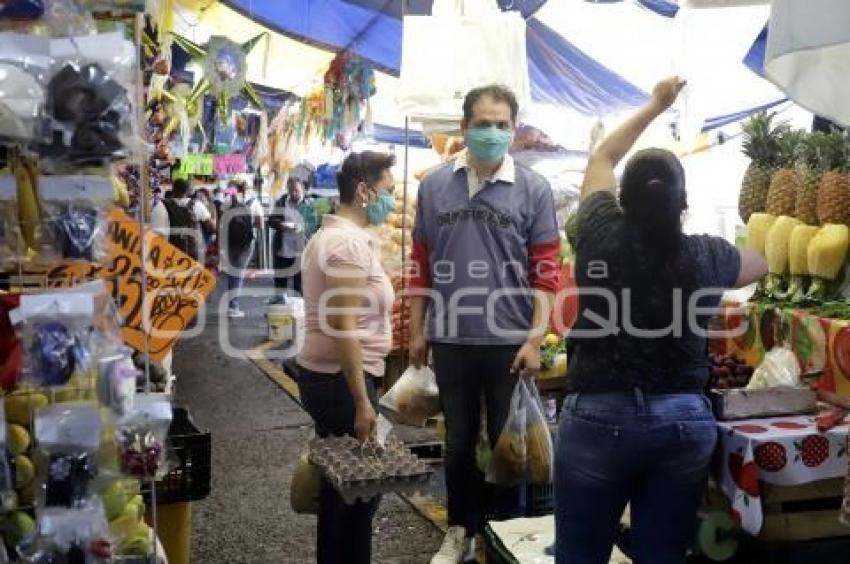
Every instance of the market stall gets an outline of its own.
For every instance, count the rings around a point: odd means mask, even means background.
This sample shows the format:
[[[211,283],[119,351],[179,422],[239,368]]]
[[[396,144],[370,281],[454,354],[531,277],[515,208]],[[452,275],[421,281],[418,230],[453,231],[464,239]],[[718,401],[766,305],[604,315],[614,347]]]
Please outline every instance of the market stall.
[[[45,2],[6,1],[0,13],[0,57],[5,85],[16,80],[21,86],[0,93],[0,252],[0,330],[3,339],[0,449],[10,454],[0,458],[0,476],[3,561],[29,560],[187,562],[190,530],[166,514],[210,493],[210,439],[172,399],[174,379],[166,363],[171,351],[216,284],[213,276],[200,264],[149,230],[152,177],[159,173],[155,147],[149,155],[143,142],[157,110],[149,107],[154,59],[138,58],[156,45],[155,25],[144,18],[144,2],[52,2],[45,12]],[[162,531],[178,532],[178,541]],[[153,148],[163,141],[151,136]]]

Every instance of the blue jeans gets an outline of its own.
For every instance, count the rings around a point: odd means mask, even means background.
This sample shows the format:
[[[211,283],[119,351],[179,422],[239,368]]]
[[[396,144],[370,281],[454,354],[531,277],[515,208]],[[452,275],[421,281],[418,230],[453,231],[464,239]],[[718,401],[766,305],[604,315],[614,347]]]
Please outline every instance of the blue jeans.
[[[228,274],[228,289],[234,292],[228,306],[232,309],[239,309],[239,297],[244,283],[247,267],[253,255],[255,244],[252,242],[247,248],[228,250],[228,256],[230,272]]]
[[[372,521],[381,500],[378,496],[367,502],[359,501],[348,505],[328,481],[323,480],[320,492],[319,510],[317,524],[317,564],[371,564]],[[315,423],[316,434],[322,437],[333,435],[353,435],[354,430],[355,406],[345,378],[342,374],[322,374],[299,368],[297,378],[301,402]],[[366,373],[366,387],[370,399],[377,412],[377,396],[373,378]]]
[[[627,393],[595,394],[574,394],[566,397],[557,437],[555,474],[556,564],[604,564],[608,562],[621,517],[627,504],[631,502],[632,548],[635,564],[682,564],[693,541],[697,522],[697,511],[717,439],[716,423],[708,399],[700,394],[645,395],[638,389]]]

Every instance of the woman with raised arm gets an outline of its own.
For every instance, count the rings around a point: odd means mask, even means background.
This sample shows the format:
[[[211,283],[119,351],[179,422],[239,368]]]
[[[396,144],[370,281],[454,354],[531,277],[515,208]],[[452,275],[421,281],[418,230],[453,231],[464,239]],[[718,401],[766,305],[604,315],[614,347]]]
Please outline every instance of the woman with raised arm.
[[[740,251],[720,237],[684,235],[681,221],[687,206],[684,169],[674,154],[657,148],[638,151],[626,164],[618,187],[614,171],[644,130],[673,104],[685,83],[674,77],[658,83],[649,103],[603,141],[590,157],[583,184],[578,219],[576,278],[580,293],[580,316],[570,335],[569,394],[565,400],[556,447],[556,560],[558,564],[607,564],[624,510],[631,503],[631,548],[635,564],[682,564],[693,539],[698,506],[717,439],[716,425],[709,402],[703,392],[709,376],[706,335],[710,308],[717,308],[724,289],[748,285],[767,274],[765,259],[756,253]]]

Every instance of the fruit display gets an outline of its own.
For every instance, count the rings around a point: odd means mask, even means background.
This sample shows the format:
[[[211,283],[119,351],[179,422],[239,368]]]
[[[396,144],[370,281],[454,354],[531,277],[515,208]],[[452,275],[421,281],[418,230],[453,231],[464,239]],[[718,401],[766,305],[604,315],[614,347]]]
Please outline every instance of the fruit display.
[[[808,269],[812,278],[811,285],[807,292],[806,297],[815,300],[823,301],[831,297],[829,293],[832,286],[833,291],[838,290],[833,283],[843,270],[850,246],[850,229],[847,225],[831,224],[821,228],[810,241],[807,250]]]
[[[844,136],[838,132],[826,135],[820,147],[820,153],[821,169],[823,173],[817,199],[817,212],[819,224],[836,224],[845,225],[850,224],[850,174],[848,174],[848,147]]]
[[[790,299],[792,303],[801,303],[805,298],[805,291],[808,287],[810,272],[808,266],[808,247],[811,241],[819,231],[818,227],[811,225],[797,225],[792,229],[789,245],[789,272],[791,276],[787,290],[782,297]]]
[[[742,388],[747,386],[754,372],[754,368],[748,365],[738,358],[734,355],[712,355],[710,359],[711,361],[710,376],[710,387],[716,389],[725,390],[723,389]]]
[[[816,132],[803,138],[798,147],[798,164],[797,187],[795,203],[794,217],[808,225],[818,225],[817,204],[818,193],[822,177],[822,172],[820,166],[820,147],[824,142],[826,134],[820,132]]]
[[[779,150],[779,137],[789,129],[785,123],[774,125],[776,113],[761,113],[756,115],[743,125],[744,138],[743,145],[743,152],[752,160],[745,174],[739,196],[739,214],[744,223],[748,222],[752,214],[766,211],[767,201],[774,169],[777,165],[777,161]]]
[[[747,248],[764,255],[768,232],[777,218],[772,215],[758,212],[750,215],[747,225]]]
[[[384,493],[416,489],[429,480],[432,470],[414,454],[408,450],[398,438],[390,434],[382,448],[374,440],[363,443],[351,436],[339,437],[313,438],[308,444],[310,461],[319,467],[323,473],[347,502],[352,502],[357,499],[367,500]]]
[[[785,130],[777,137],[777,144],[776,161],[779,168],[773,173],[766,201],[766,213],[777,216],[791,216],[795,213],[797,197],[798,174],[796,168],[799,148],[805,136],[804,132],[797,130]]]
[[[785,291],[789,261],[790,240],[793,229],[802,223],[798,220],[789,216],[779,216],[773,223],[767,233],[765,244],[765,257],[767,261],[769,273],[765,283],[765,292],[770,296],[775,296]]]

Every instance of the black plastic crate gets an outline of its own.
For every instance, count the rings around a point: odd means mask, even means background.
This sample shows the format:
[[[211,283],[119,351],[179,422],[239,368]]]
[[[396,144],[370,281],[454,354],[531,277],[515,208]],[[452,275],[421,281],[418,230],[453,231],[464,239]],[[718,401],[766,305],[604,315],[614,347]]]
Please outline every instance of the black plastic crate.
[[[195,424],[187,410],[176,405],[173,409],[173,417],[168,434],[168,460],[174,467],[160,480],[156,481],[156,501],[157,505],[196,501],[206,498],[210,494],[211,482],[211,433],[207,430],[202,430]],[[151,502],[150,492],[146,492],[145,499],[147,503]]]

